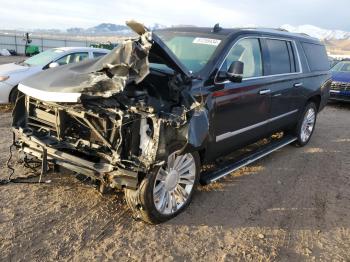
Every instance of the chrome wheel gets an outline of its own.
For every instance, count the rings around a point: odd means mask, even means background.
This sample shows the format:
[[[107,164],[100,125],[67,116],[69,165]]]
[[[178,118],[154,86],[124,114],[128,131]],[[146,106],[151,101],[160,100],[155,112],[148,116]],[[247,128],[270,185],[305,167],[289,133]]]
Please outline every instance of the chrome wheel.
[[[192,154],[188,153],[183,155],[177,155],[175,151],[168,158],[166,168],[164,167],[159,168],[155,181],[153,191],[153,200],[157,211],[164,215],[169,215],[174,213],[187,203],[194,186],[196,174],[196,167],[195,160]]]
[[[311,135],[314,128],[316,117],[316,113],[314,108],[309,108],[307,112],[306,112],[302,123],[301,128],[300,138],[304,143],[308,141]]]

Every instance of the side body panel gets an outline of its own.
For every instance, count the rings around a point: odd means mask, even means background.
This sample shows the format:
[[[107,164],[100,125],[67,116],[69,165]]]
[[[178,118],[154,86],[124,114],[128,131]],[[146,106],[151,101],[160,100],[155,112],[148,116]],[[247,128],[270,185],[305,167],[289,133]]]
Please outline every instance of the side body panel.
[[[264,84],[257,80],[249,80],[239,84],[235,83],[227,83],[223,90],[214,92],[212,93],[214,104],[214,111],[211,119],[213,128],[212,134],[213,136],[213,143],[210,147],[210,150],[213,154],[218,155],[226,154],[234,149],[246,144],[253,140],[258,136],[266,133],[266,125],[263,124],[268,118],[270,110],[270,94],[262,95],[258,93],[266,88]]]
[[[330,80],[330,74],[328,71],[318,72],[310,72],[305,54],[298,40],[292,38],[280,37],[293,42],[293,52],[295,52],[296,69],[294,73],[271,76],[271,75],[243,80],[242,83],[233,83],[213,84],[206,87],[207,92],[209,89],[210,103],[210,138],[206,147],[205,160],[212,160],[254,142],[275,132],[283,130],[296,124],[306,104],[309,99],[315,99],[320,102],[319,111],[326,105],[329,96]],[[268,72],[268,66],[265,47],[262,40],[262,48],[264,59],[264,71]],[[260,34],[252,37],[267,38],[274,38],[277,36],[272,36]],[[263,90],[269,90],[270,92],[264,95],[258,93]],[[215,69],[217,72],[220,68],[220,62]],[[242,37],[237,37],[235,41],[240,38]]]

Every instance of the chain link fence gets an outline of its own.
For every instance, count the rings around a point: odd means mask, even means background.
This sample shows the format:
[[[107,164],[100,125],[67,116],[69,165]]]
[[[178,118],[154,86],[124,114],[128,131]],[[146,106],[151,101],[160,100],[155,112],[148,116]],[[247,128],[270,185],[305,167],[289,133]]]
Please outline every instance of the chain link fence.
[[[87,47],[97,42],[96,41],[92,41],[79,39],[77,40],[72,37],[69,38],[64,35],[59,35],[55,36],[32,36],[29,38],[33,41],[29,44],[38,46],[41,52],[51,48],[60,47]],[[15,50],[19,54],[25,54],[25,43],[23,34],[9,33],[0,33],[0,50],[2,49]]]

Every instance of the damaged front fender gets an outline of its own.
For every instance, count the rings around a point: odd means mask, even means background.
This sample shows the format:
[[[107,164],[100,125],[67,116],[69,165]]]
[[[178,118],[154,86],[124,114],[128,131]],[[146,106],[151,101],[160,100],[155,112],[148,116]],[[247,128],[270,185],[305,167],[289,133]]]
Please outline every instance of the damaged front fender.
[[[206,108],[202,107],[199,109],[195,110],[189,122],[188,127],[188,139],[187,143],[192,147],[195,148],[199,148],[203,146],[207,140],[209,136],[209,122],[208,111]]]

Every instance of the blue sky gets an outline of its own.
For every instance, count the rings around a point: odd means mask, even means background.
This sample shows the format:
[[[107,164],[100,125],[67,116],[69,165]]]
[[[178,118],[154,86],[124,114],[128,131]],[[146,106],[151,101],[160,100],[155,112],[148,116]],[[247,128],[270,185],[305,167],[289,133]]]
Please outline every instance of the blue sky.
[[[167,25],[186,25],[211,26],[218,22],[225,27],[253,25],[271,27],[278,27],[284,24],[299,25],[310,24],[328,29],[337,29],[350,31],[350,0],[336,0],[332,1],[326,0],[242,0],[238,1],[232,0],[177,0],[173,1],[159,0],[104,0],[100,1],[90,0],[0,0],[0,29],[15,29],[52,28],[65,29],[71,27],[91,27],[103,22],[122,24],[129,19],[136,19],[148,25],[156,23]]]

